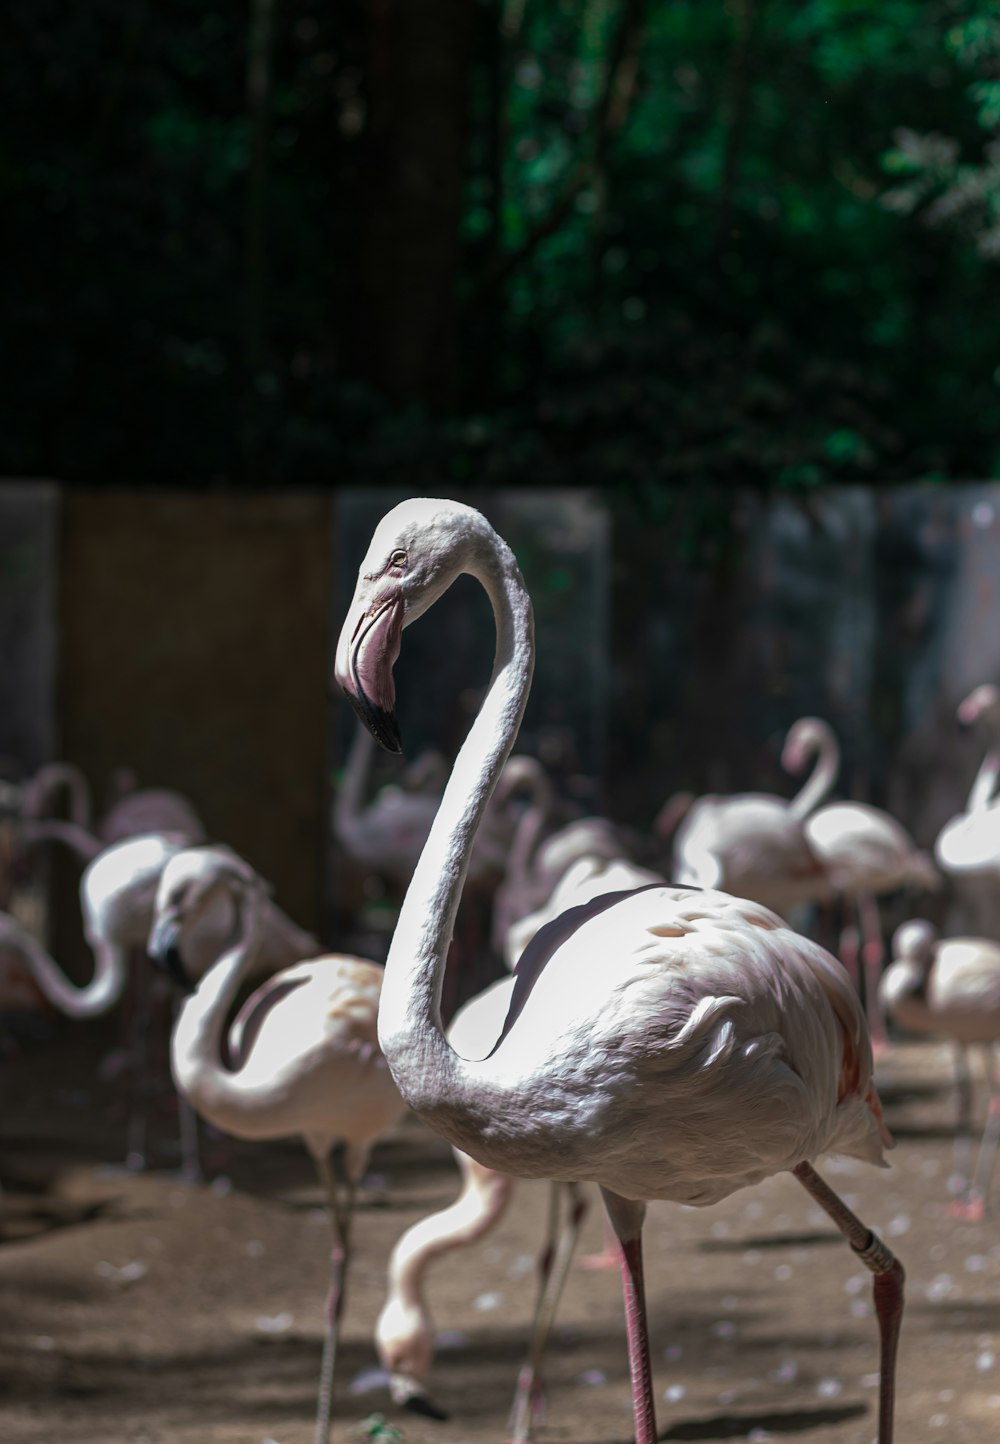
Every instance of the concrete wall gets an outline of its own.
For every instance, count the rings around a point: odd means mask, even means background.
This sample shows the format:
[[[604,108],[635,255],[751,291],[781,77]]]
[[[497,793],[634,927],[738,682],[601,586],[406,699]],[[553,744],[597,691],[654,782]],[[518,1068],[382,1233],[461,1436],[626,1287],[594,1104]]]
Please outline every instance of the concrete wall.
[[[212,838],[226,841],[246,856],[276,887],[279,900],[304,926],[319,927],[325,846],[327,680],[330,618],[331,499],[320,495],[209,496],[178,493],[125,494],[71,490],[62,497],[57,755],[73,759],[93,781],[99,804],[115,767],[133,767],[141,784],[176,787],[195,800]]]

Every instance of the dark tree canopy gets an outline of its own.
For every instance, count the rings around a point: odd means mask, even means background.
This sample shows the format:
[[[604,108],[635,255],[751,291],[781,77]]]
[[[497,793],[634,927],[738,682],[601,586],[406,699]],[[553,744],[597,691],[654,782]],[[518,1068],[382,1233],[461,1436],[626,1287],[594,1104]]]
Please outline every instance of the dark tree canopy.
[[[334,7],[309,0],[71,6],[48,0],[9,0],[1,64],[6,111],[0,180],[6,246],[2,469],[92,483],[331,482],[393,477],[418,485],[587,482],[644,488],[711,481],[804,487],[830,481],[996,476],[1000,458],[1000,182],[1000,18],[985,0],[348,0]]]

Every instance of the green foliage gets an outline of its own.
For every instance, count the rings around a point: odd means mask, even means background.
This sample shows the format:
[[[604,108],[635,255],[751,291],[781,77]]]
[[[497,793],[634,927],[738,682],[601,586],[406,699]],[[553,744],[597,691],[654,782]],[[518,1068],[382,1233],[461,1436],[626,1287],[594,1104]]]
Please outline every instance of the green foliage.
[[[647,0],[633,88],[611,62],[630,0],[482,0],[468,69],[469,117],[461,264],[449,283],[461,299],[461,392],[448,416],[429,416],[420,399],[393,407],[374,389],[365,359],[345,343],[341,299],[360,279],[342,272],[343,240],[360,225],[347,197],[369,126],[363,34],[369,1],[279,3],[267,154],[263,364],[248,343],[247,192],[255,136],[245,94],[247,6],[95,2],[76,11],[48,0],[8,0],[15,38],[0,54],[8,126],[0,143],[0,194],[8,249],[1,461],[5,471],[93,482],[209,484],[246,475],[300,483],[399,479],[415,486],[590,483],[639,489],[734,481],[805,489],[823,483],[986,473],[997,464],[996,258],[1000,253],[1000,23],[994,2],[975,0]],[[623,104],[618,129],[604,124],[609,75]]]

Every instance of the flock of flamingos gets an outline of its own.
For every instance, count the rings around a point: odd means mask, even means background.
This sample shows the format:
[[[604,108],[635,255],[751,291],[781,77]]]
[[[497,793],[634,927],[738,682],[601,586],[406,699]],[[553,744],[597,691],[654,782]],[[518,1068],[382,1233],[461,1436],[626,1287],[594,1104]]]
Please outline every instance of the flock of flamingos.
[[[782,759],[789,773],[810,775],[792,800],[761,794],[670,798],[655,824],[662,840],[673,833],[673,861],[661,871],[640,865],[612,821],[585,817],[554,827],[554,789],[534,759],[512,755],[535,663],[531,603],[512,552],[480,513],[458,502],[414,499],[392,509],[375,530],[337,647],[335,677],[364,724],[336,800],[334,823],[342,844],[361,866],[406,889],[385,967],[357,957],[327,954],[279,908],[253,867],[224,845],[207,845],[195,808],[176,792],[127,790],[96,825],[81,774],[59,763],[0,794],[21,858],[47,839],[71,847],[85,863],[79,892],[94,977],[80,988],[8,913],[0,914],[0,940],[10,990],[12,959],[54,1007],[81,1020],[114,1007],[131,979],[138,992],[133,1058],[143,1055],[151,957],[182,990],[171,1039],[172,1076],[182,1101],[217,1128],[250,1140],[300,1135],[316,1163],[335,1234],[315,1438],[326,1444],[357,1187],[373,1144],[409,1107],[453,1146],[462,1182],[456,1202],[412,1227],[394,1246],[376,1342],[395,1400],[432,1416],[433,1327],[422,1294],[430,1262],[484,1235],[502,1215],[517,1177],[551,1179],[556,1195],[526,1362],[517,1379],[510,1438],[530,1440],[546,1341],[585,1207],[582,1183],[600,1185],[622,1280],[637,1444],[655,1444],[656,1432],[643,1281],[642,1228],[647,1199],[706,1206],[784,1169],[794,1174],[872,1273],[880,1345],[879,1444],[892,1444],[895,1357],[903,1304],[903,1267],[884,1243],[852,1212],[812,1166],[823,1153],[844,1153],[878,1166],[891,1143],[873,1080],[873,1055],[886,1041],[884,1014],[906,1030],[985,1047],[991,1102],[977,1168],[954,1207],[973,1220],[985,1212],[1000,1128],[1000,1092],[991,1052],[1000,1035],[1000,945],[980,937],[940,938],[922,918],[899,927],[885,968],[877,896],[940,885],[940,873],[1000,875],[1000,690],[983,684],[961,704],[959,721],[982,730],[987,750],[965,807],[937,837],[934,862],[885,811],[828,799],[838,772],[837,742],[827,724],[807,717],[790,728]],[[365,778],[374,742],[399,752],[393,669],[405,629],[463,572],[478,578],[493,605],[497,643],[491,684],[444,786],[432,763],[365,803]],[[511,970],[442,1023],[441,986],[464,887],[493,896],[493,944]],[[847,924],[832,954],[784,922],[810,904],[838,905]],[[130,1121],[130,1161],[142,1164],[142,1116]],[[968,1071],[958,1074],[968,1108]]]

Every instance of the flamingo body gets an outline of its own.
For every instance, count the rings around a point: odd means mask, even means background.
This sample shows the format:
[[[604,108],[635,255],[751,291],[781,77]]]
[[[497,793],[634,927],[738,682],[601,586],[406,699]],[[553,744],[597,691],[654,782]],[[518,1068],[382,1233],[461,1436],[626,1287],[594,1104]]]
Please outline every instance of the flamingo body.
[[[826,870],[833,890],[839,895],[880,894],[908,885],[926,888],[939,887],[940,879],[928,855],[918,850],[906,829],[886,812],[866,804],[854,802],[838,802],[824,805],[805,820],[806,838]]]

